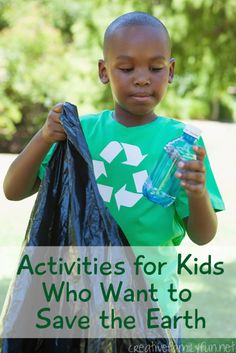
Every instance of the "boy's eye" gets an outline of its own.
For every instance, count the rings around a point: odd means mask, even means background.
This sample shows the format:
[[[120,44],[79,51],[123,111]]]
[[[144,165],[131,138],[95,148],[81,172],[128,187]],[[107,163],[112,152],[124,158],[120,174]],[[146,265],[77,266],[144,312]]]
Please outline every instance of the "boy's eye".
[[[120,70],[124,72],[131,72],[133,69],[133,67],[119,67],[119,71]],[[150,67],[150,71],[156,72],[159,71],[163,69],[163,67]]]
[[[131,67],[126,67],[128,68],[124,67],[120,67],[119,69],[124,72],[129,72],[133,70],[133,68]]]
[[[159,71],[163,69],[163,67],[152,67],[151,66],[150,71],[155,71],[153,72],[158,71]]]

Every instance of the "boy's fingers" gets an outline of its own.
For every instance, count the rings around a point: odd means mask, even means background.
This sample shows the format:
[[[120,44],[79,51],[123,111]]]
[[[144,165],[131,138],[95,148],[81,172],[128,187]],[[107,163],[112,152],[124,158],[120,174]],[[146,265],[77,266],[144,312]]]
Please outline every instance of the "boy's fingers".
[[[63,127],[59,124],[54,126],[52,131],[54,132],[52,133],[60,133],[65,134],[65,129],[64,131]]]
[[[205,181],[205,174],[201,172],[184,171],[182,172],[177,171],[176,173],[176,177],[185,181],[189,181],[187,180],[194,181],[200,183],[204,183]]]
[[[57,104],[52,108],[52,112],[58,113],[62,113],[63,109],[63,103],[59,103]]]
[[[54,122],[60,124],[60,113],[57,113],[53,111],[51,111],[50,114],[50,119]]]
[[[66,139],[67,137],[67,135],[65,133],[57,132],[54,134],[54,138],[55,137],[57,141],[62,141]]]
[[[204,184],[190,184],[185,182],[181,182],[181,185],[184,186],[185,189],[190,192],[197,193],[197,192],[199,193],[203,191],[204,189]]]
[[[204,173],[205,171],[205,166],[202,160],[192,160],[188,161],[180,161],[182,162],[178,163],[178,167],[180,172],[184,170],[189,170],[193,171],[200,172]]]
[[[204,148],[200,146],[193,146],[193,149],[197,156],[198,161],[199,160],[203,160],[205,157],[206,156],[206,152]]]

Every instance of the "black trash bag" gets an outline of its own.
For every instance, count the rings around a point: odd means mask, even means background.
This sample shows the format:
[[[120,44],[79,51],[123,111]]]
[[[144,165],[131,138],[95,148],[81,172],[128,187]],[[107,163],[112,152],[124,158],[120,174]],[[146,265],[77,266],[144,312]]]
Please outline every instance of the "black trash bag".
[[[67,134],[67,140],[57,144],[47,168],[45,177],[42,183],[31,215],[24,242],[24,246],[129,246],[127,241],[122,231],[108,211],[99,193],[94,175],[92,161],[80,124],[76,107],[66,102],[60,119]],[[159,352],[165,352],[174,353],[178,351],[174,341],[166,330],[161,338],[117,339],[100,338],[92,339],[68,339],[38,339],[23,338],[25,339],[4,338],[1,342],[1,353],[7,353],[121,353],[128,352],[128,346],[155,344]],[[24,304],[30,296],[29,287],[22,285],[21,294],[22,304],[16,316],[23,318]]]

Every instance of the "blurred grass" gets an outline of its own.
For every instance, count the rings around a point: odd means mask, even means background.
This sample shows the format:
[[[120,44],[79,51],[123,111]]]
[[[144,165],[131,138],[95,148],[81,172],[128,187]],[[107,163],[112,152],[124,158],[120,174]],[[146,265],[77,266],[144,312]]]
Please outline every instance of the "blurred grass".
[[[4,245],[15,246],[19,245],[23,242],[25,232],[30,215],[31,211],[36,195],[34,195],[27,199],[20,201],[15,202],[7,200],[4,195],[2,185],[3,180],[9,166],[16,157],[16,155],[8,154],[0,154],[0,163],[1,167],[0,174],[0,202],[1,207],[0,216],[0,246],[6,246]]]

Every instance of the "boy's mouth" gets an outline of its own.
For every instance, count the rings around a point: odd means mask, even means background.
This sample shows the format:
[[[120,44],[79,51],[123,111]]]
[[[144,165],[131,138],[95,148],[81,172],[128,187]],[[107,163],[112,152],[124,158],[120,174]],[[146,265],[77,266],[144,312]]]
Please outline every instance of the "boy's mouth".
[[[138,97],[149,97],[153,95],[147,92],[138,92],[136,93],[135,93],[131,96]]]
[[[132,96],[131,97],[137,101],[142,102],[151,100],[153,97],[153,95],[147,92],[139,92],[132,94]]]

